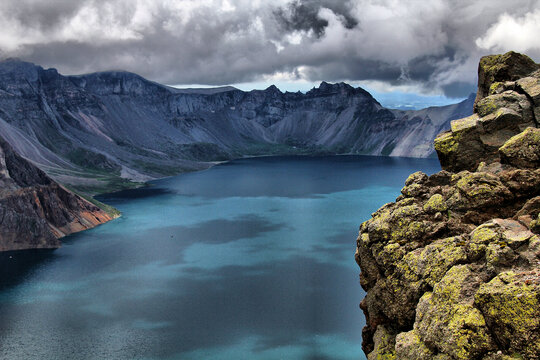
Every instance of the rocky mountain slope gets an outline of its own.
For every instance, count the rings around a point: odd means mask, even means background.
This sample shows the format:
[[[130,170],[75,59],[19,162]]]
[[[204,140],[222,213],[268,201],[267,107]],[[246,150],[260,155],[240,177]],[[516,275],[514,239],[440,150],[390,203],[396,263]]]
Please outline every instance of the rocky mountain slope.
[[[441,131],[449,128],[449,121],[472,114],[473,97],[459,104],[416,111],[401,111],[385,109],[367,91],[344,84],[322,84],[307,93],[283,93],[273,86],[265,90],[245,92],[229,87],[206,90],[197,89],[179,90],[148,81],[135,74],[124,72],[108,72],[77,76],[63,76],[53,69],[46,70],[38,66],[17,60],[0,61],[0,132],[19,154],[32,161],[57,180],[88,192],[104,192],[131,185],[129,181],[139,181],[209,167],[213,162],[249,155],[286,154],[341,153],[425,157],[435,155],[431,140]]]
[[[60,238],[71,233],[87,229],[111,220],[114,215],[107,213],[96,206],[67,190],[52,180],[42,171],[15,153],[9,144],[0,137],[0,251],[36,248],[55,248],[60,246]]]
[[[479,67],[479,88],[473,116],[452,122],[451,130],[438,135],[435,144],[443,170],[429,177],[421,172],[410,175],[395,203],[386,204],[361,225],[357,244],[356,259],[361,269],[360,281],[367,294],[361,305],[368,322],[363,331],[363,347],[369,359],[502,359],[540,359],[540,131],[538,124],[540,109],[540,66],[524,55],[511,52],[482,58]]]

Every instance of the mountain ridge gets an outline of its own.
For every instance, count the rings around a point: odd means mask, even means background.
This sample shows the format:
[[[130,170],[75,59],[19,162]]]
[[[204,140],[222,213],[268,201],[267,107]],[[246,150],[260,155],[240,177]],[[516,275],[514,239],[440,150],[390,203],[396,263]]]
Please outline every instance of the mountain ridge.
[[[472,102],[470,98],[458,104],[429,110],[403,111],[386,109],[365,90],[342,83],[332,84],[325,82],[305,93],[282,92],[275,86],[247,92],[233,88],[181,90],[147,80],[134,73],[117,71],[65,76],[54,69],[46,69],[34,64],[11,59],[0,62],[0,129],[9,143],[22,155],[36,164],[57,180],[89,193],[99,193],[132,186],[151,179],[209,167],[215,162],[241,157],[274,154],[357,154],[426,157],[435,155],[431,142],[440,129],[449,126],[449,121],[472,113]]]

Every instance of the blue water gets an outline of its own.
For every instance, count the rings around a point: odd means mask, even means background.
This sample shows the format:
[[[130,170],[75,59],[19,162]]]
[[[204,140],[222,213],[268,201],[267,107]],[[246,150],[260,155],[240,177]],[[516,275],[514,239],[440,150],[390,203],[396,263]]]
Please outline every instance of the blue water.
[[[238,160],[201,172],[155,181],[151,187],[104,196],[100,199],[118,208],[124,213],[121,218],[94,229],[67,237],[59,250],[8,253],[0,256],[0,359],[366,359],[361,349],[361,330],[365,321],[358,305],[364,295],[358,281],[358,267],[353,261],[358,225],[380,206],[395,199],[407,175],[420,169],[430,174],[439,170],[438,162],[430,160],[344,156],[340,157],[274,157]]]

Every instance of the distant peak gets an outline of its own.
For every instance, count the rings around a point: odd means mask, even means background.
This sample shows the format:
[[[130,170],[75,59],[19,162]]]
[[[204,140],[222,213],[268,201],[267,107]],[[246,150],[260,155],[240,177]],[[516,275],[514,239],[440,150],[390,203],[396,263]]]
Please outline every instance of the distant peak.
[[[266,87],[265,92],[277,92],[281,93],[281,90],[276,86],[272,84],[273,85],[270,85],[267,89]]]
[[[329,83],[323,80],[317,89],[317,87],[312,88],[307,94],[312,95],[329,95],[333,94],[348,95],[362,95],[369,98],[373,97],[366,91],[360,87],[356,88],[344,82],[334,83]]]
[[[333,83],[329,83],[325,81],[322,81],[318,89],[324,91],[329,90],[333,90],[335,91],[344,89],[349,90],[354,90],[354,88],[350,85],[344,82]]]

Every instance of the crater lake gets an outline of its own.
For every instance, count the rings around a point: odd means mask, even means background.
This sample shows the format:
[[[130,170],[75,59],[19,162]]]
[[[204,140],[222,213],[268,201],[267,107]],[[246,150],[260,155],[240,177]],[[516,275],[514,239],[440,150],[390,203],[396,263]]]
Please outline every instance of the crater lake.
[[[355,243],[359,225],[383,204],[395,200],[410,173],[420,170],[430,174],[440,170],[438,160],[358,156],[331,156],[327,157],[263,157],[237,160],[215,166],[208,170],[154,181],[147,187],[102,196],[98,199],[117,208],[123,213],[120,218],[93,229],[64,238],[61,249],[2,253],[0,259],[0,359],[365,359],[361,346],[361,335],[365,320],[358,305],[364,296],[359,283],[359,269],[354,259]]]

